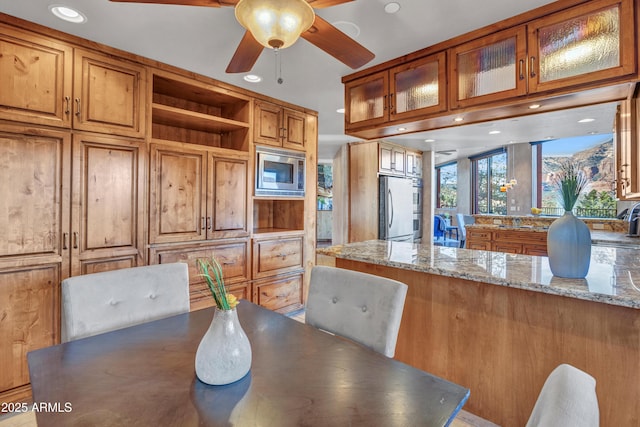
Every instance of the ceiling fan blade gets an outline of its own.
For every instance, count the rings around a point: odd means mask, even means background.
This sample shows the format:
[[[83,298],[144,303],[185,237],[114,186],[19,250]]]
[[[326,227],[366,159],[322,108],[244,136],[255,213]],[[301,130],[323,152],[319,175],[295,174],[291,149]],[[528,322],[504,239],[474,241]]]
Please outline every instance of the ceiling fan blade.
[[[217,0],[109,0],[113,2],[138,3],[145,3],[156,4],[173,5],[196,6],[219,7],[223,5],[226,5],[227,1],[222,2]]]
[[[231,60],[226,70],[227,73],[238,73],[250,71],[264,48],[259,42],[258,43],[249,31],[246,31]]]
[[[307,1],[313,8],[317,9],[329,7],[341,4],[350,2],[355,0],[307,0]]]
[[[375,56],[373,53],[323,19],[316,15],[315,20],[310,29],[300,35],[301,37],[323,50],[330,55],[352,68],[357,69],[372,60]]]

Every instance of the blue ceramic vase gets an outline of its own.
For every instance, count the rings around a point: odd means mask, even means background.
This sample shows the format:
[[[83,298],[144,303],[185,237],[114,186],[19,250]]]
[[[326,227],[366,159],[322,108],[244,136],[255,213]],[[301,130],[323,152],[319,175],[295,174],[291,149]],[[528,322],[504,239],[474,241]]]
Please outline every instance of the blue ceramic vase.
[[[547,238],[547,249],[550,269],[554,276],[565,278],[585,278],[589,270],[591,255],[591,236],[589,228],[583,221],[579,219],[570,211],[565,211],[564,215],[553,222],[549,228]]]

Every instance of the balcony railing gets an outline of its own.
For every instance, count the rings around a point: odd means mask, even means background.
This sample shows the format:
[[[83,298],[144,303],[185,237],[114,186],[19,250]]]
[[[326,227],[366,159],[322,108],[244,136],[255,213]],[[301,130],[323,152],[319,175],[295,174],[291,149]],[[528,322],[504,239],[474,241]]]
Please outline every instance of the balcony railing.
[[[575,215],[579,217],[590,218],[616,218],[617,213],[615,208],[611,209],[591,209],[576,207],[573,211]],[[556,216],[560,216],[564,214],[564,209],[559,207],[548,207],[542,206],[542,215]]]

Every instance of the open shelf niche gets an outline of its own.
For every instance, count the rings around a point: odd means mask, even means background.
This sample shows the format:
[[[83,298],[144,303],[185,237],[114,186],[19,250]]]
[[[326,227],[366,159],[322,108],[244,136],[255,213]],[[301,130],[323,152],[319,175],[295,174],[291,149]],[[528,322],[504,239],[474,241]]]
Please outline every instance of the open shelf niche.
[[[304,199],[261,199],[255,198],[253,202],[253,217],[254,235],[258,234],[273,233],[281,233],[289,231],[296,232],[304,232]]]
[[[184,79],[179,76],[154,74],[153,79],[152,124],[152,138],[175,141],[249,152],[249,147],[251,101],[246,96],[207,84]]]

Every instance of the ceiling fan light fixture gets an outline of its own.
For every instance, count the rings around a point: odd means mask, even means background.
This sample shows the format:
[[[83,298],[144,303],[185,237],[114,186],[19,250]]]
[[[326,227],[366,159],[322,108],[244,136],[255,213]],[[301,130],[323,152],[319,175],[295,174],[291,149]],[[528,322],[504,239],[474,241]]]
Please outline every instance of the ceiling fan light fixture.
[[[274,49],[282,49],[291,46],[299,37],[301,33],[309,29],[314,22],[315,14],[312,7],[304,0],[240,0],[235,8],[235,16],[239,23],[252,34],[255,39],[263,46]]]

